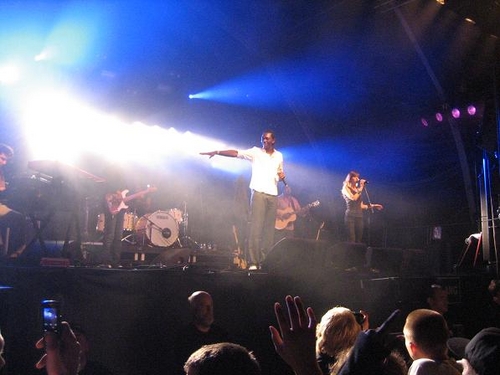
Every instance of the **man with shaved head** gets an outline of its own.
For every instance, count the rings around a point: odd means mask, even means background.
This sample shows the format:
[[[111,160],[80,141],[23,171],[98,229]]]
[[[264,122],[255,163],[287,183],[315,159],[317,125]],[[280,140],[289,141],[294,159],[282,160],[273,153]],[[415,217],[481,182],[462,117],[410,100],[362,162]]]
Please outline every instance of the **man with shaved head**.
[[[211,295],[205,291],[196,291],[188,297],[188,301],[191,312],[191,322],[187,325],[181,328],[177,335],[175,342],[174,352],[175,374],[184,374],[183,368],[186,361],[193,352],[206,345],[230,341],[226,330],[214,323],[213,300]]]

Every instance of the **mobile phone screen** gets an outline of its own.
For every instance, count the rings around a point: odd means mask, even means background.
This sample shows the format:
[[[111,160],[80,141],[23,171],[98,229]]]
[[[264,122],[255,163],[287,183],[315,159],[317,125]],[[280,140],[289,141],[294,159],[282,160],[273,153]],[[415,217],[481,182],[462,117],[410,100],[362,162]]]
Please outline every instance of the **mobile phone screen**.
[[[51,332],[60,333],[60,319],[59,304],[55,301],[42,301],[42,308],[43,328],[44,332]]]

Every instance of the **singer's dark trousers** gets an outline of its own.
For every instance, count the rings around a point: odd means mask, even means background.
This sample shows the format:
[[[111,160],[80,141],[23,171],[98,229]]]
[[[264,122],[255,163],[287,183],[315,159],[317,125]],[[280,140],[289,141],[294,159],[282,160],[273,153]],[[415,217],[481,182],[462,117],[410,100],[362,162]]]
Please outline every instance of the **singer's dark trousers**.
[[[349,215],[347,212],[344,217],[344,221],[347,234],[347,241],[354,243],[361,243],[363,235],[364,225],[363,216],[357,216]]]
[[[249,253],[247,262],[251,265],[257,265],[263,262],[264,259],[274,243],[274,230],[277,206],[277,196],[275,196],[259,192],[252,191],[251,200],[251,223],[249,243]]]

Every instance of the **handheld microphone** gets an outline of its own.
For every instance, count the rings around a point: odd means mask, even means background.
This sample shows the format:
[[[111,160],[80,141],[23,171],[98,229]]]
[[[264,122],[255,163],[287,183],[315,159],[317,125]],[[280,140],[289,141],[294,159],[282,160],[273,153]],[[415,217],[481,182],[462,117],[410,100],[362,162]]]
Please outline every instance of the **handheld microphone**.
[[[286,183],[285,177],[279,179],[284,183],[285,186],[288,186],[287,181]],[[283,173],[283,170],[281,166],[278,169],[278,174]]]

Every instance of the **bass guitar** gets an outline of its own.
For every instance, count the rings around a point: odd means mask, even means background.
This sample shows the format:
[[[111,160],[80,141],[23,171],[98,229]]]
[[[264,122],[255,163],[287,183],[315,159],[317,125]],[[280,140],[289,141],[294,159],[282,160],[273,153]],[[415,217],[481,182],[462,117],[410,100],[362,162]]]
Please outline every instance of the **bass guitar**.
[[[301,215],[307,210],[313,207],[319,206],[320,204],[319,199],[303,207],[299,210],[295,211],[290,207],[285,208],[287,209],[279,210],[277,212],[275,224],[275,229],[280,230],[285,229],[290,222],[294,222],[297,218],[297,215]]]
[[[108,210],[113,216],[122,210],[129,207],[125,204],[128,202],[143,196],[148,193],[156,191],[158,189],[155,187],[150,187],[146,189],[133,194],[127,197],[129,190],[124,190],[118,193],[112,193],[106,194],[105,198]]]

